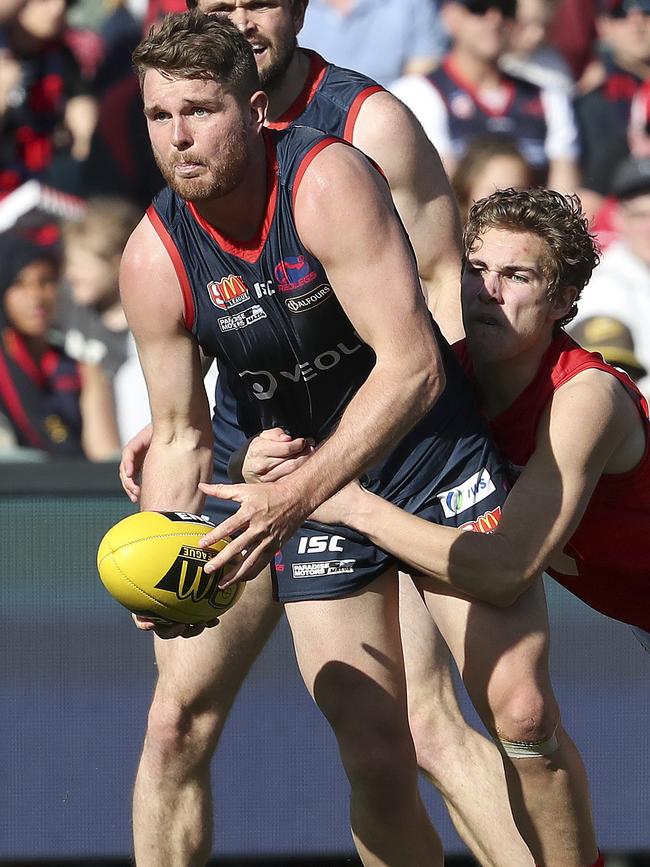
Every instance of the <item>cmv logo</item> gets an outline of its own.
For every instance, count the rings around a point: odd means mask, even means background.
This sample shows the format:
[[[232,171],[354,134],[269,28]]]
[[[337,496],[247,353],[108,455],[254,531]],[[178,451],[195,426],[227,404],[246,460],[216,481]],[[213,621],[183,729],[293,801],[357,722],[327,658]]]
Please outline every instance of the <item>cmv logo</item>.
[[[213,607],[218,608],[224,604],[228,604],[229,598],[236,592],[234,586],[222,590],[217,586],[223,570],[214,573],[206,574],[203,569],[203,565],[214,555],[201,549],[183,545],[171,567],[155,587],[173,593],[181,601],[189,599],[195,603],[206,601]]]

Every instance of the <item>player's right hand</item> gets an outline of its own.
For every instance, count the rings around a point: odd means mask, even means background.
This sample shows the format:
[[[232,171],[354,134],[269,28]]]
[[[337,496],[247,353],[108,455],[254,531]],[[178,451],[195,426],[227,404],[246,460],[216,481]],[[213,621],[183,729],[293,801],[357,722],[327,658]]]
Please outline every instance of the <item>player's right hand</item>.
[[[273,482],[288,475],[294,471],[311,456],[315,448],[313,441],[302,437],[293,439],[280,428],[271,428],[263,431],[250,441],[242,466],[242,476],[247,483],[266,482]]]
[[[139,500],[141,489],[140,485],[141,479],[141,472],[145,457],[151,443],[152,435],[152,425],[149,424],[132,437],[123,448],[119,471],[120,480],[124,491],[131,501],[136,504]]]
[[[132,613],[132,618],[137,628],[143,631],[154,631],[159,638],[167,640],[178,637],[189,638],[199,635],[206,628],[213,627],[219,623],[218,619],[198,624],[166,623],[162,621],[138,616]]]

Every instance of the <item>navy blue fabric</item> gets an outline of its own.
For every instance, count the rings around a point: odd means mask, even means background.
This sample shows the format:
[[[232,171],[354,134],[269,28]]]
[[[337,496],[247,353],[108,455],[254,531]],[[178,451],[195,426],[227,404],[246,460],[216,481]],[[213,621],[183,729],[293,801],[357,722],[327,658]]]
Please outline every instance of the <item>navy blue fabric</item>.
[[[450,139],[457,157],[462,156],[469,142],[474,138],[488,134],[504,135],[513,139],[527,161],[536,169],[543,172],[547,171],[548,161],[545,148],[547,126],[541,96],[541,89],[536,85],[504,74],[504,80],[509,82],[513,90],[511,101],[504,113],[490,112],[481,105],[472,91],[456,78],[446,62],[426,77],[440,94],[447,108]]]
[[[314,130],[296,125],[284,131],[265,134],[277,158],[277,194],[265,240],[254,253],[234,250],[199,221],[183,200],[166,189],[154,201],[155,212],[170,236],[184,265],[196,314],[192,328],[205,354],[217,357],[220,371],[234,397],[233,409],[243,435],[249,437],[268,427],[282,427],[294,436],[308,436],[319,442],[329,435],[354,394],[365,381],[376,360],[373,351],[356,334],[330,286],[325,271],[301,244],[293,219],[292,185],[306,156],[331,139]],[[458,525],[475,517],[474,506],[487,511],[501,505],[507,489],[500,461],[489,445],[486,426],[474,405],[472,389],[451,350],[432,321],[444,362],[448,384],[434,408],[385,458],[369,470],[363,480],[368,489],[409,510],[436,521]],[[378,576],[394,561],[364,538],[341,527],[332,543],[332,529],[310,523],[285,546],[273,571],[277,599],[333,598],[350,594]],[[209,503],[206,513],[217,523],[233,510],[231,505]],[[226,482],[223,444],[218,441],[217,480]],[[395,313],[399,315],[399,293],[394,293]]]

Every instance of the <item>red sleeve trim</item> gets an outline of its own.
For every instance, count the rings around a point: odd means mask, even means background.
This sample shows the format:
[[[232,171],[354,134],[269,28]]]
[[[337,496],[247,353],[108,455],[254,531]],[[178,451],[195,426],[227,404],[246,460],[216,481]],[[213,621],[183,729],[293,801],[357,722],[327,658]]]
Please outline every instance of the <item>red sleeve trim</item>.
[[[319,153],[332,144],[337,143],[350,144],[348,142],[338,138],[331,136],[323,139],[316,143],[304,156],[299,166],[294,179],[292,193],[292,205],[295,210],[295,203],[298,190],[300,185],[307,170],[314,159]]]
[[[373,85],[364,89],[356,96],[351,105],[348,113],[343,133],[343,137],[346,141],[351,143],[356,122],[362,106],[370,96],[378,92],[382,92],[386,89],[379,85]]]
[[[179,252],[167,229],[152,204],[147,210],[146,214],[156,232],[160,238],[171,260],[180,284],[184,306],[184,323],[187,329],[191,331],[194,325],[196,314],[194,299],[188,275]]]

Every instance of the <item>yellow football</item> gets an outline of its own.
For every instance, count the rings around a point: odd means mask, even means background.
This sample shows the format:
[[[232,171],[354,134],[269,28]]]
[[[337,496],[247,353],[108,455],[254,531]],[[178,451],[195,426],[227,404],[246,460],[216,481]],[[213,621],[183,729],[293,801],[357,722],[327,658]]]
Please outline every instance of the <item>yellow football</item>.
[[[229,539],[222,540],[207,549],[199,548],[199,541],[213,526],[207,518],[182,512],[165,512],[143,511],[126,517],[110,528],[101,541],[97,556],[97,567],[104,586],[117,601],[135,614],[175,622],[193,624],[215,619],[233,606],[243,591],[244,586],[241,582],[222,590],[217,586],[223,571],[205,574],[203,567],[205,563],[228,544]]]

